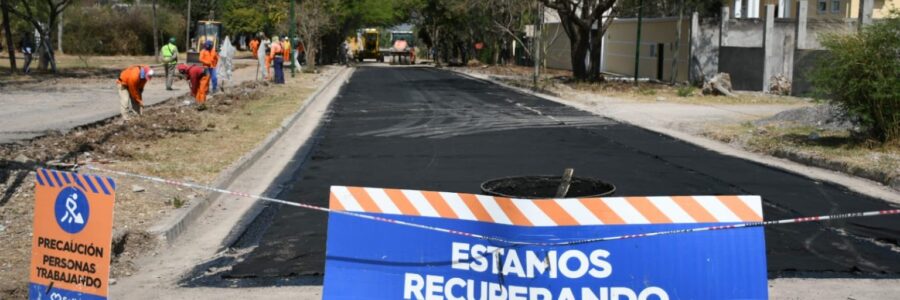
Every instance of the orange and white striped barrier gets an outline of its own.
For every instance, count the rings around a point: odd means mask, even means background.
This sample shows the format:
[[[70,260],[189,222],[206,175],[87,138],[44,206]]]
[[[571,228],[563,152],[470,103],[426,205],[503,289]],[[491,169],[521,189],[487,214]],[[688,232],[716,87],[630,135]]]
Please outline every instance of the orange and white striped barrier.
[[[331,186],[330,209],[335,210],[362,213],[378,213],[394,215],[419,216],[466,220],[520,226],[569,226],[602,225],[716,223],[762,222],[762,204],[759,196],[687,196],[665,197],[621,197],[554,199],[518,199],[471,194],[359,187]]]

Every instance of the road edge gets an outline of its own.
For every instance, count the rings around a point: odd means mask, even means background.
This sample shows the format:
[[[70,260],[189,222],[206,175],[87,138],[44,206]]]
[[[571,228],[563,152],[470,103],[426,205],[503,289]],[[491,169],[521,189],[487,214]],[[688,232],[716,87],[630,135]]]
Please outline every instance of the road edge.
[[[221,188],[230,185],[239,175],[262,157],[284,134],[307,110],[313,102],[319,99],[322,92],[331,86],[340,75],[351,69],[341,67],[321,86],[311,95],[305,99],[300,108],[287,118],[251,151],[246,153],[240,158],[220,173],[211,186]],[[210,193],[176,210],[149,228],[148,232],[168,244],[172,244],[196,221],[202,216],[206,209],[216,202],[221,196],[217,193]]]
[[[889,187],[872,180],[810,165],[802,164],[788,159],[751,152],[743,149],[738,149],[721,142],[671,129],[637,123],[611,115],[598,112],[584,105],[559,97],[511,85],[492,79],[485,75],[468,73],[458,70],[446,68],[435,68],[436,70],[451,72],[471,79],[496,85],[518,92],[534,96],[571,107],[625,124],[637,127],[672,138],[724,155],[743,159],[777,169],[790,172],[816,180],[838,185],[860,194],[884,200],[894,204],[900,204],[900,193]]]

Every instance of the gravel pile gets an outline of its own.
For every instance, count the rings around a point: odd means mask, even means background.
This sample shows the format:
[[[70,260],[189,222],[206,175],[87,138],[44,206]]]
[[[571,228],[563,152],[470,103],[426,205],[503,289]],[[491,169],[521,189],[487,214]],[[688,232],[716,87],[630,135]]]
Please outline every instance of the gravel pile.
[[[859,126],[859,122],[852,117],[848,116],[844,109],[831,105],[824,104],[815,106],[799,108],[785,111],[777,114],[771,117],[755,121],[754,124],[758,126],[775,125],[786,123],[792,123],[792,125],[816,127],[816,128],[828,130],[857,130]]]

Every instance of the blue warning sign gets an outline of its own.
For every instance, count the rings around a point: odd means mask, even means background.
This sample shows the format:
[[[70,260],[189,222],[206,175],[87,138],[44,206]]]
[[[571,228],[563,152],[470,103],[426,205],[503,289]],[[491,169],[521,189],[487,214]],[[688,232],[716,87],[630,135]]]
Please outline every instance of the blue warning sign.
[[[79,233],[86,225],[90,216],[90,209],[89,202],[86,195],[78,189],[74,187],[66,187],[59,192],[55,202],[54,209],[56,218],[55,218],[61,229],[71,234]]]
[[[764,236],[762,227],[729,230],[719,230],[572,244],[567,242],[603,237],[632,235],[761,221],[762,210],[759,196],[633,197],[527,200],[463,194],[345,187],[332,187],[331,209],[380,217],[374,220],[337,213],[329,214],[324,291],[324,299],[472,299],[523,300],[590,299],[601,300],[736,299],[766,299],[768,295]],[[466,232],[504,240],[539,244],[521,245],[480,238]],[[397,221],[422,225],[418,227],[397,225]]]

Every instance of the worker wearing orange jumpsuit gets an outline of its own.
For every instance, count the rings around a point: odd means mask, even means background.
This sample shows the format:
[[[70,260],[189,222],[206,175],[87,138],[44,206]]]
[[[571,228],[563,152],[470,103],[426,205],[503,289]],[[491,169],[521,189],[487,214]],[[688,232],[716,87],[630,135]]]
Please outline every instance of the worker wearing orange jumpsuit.
[[[129,120],[132,114],[141,115],[143,106],[142,93],[147,82],[150,80],[154,73],[150,67],[145,65],[135,65],[127,68],[121,72],[117,81],[118,91],[120,98],[120,110],[123,120]]]
[[[205,68],[201,66],[181,64],[177,66],[177,70],[184,75],[188,82],[190,87],[191,95],[198,99],[197,97],[200,86],[200,82],[205,75]]]
[[[258,52],[260,42],[258,38],[253,38],[250,43],[249,46],[253,57],[257,57],[257,50]]]
[[[199,59],[202,64],[206,69],[205,75],[202,77],[196,98],[199,105],[205,103],[207,93],[210,86],[211,73],[211,69],[214,69],[218,59],[218,55],[215,50],[211,41],[207,41],[204,46],[204,49],[200,52]]]

